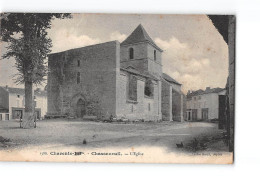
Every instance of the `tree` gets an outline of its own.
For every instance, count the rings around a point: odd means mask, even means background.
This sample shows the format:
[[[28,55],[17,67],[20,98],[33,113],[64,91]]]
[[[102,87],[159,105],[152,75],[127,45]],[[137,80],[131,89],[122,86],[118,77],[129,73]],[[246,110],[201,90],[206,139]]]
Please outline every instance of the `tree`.
[[[8,13],[2,14],[0,34],[1,34],[1,40],[8,43],[7,52],[3,55],[3,59],[15,58],[16,62],[15,66],[18,71],[15,82],[18,84],[24,84],[25,88],[25,113],[23,117],[22,128],[31,128],[33,125],[33,114],[34,110],[33,103],[33,84],[38,85],[44,81],[44,77],[47,73],[47,69],[45,63],[45,59],[50,51],[51,51],[52,43],[51,39],[47,37],[47,29],[51,29],[51,21],[55,18],[62,19],[71,17],[71,15],[67,13]]]

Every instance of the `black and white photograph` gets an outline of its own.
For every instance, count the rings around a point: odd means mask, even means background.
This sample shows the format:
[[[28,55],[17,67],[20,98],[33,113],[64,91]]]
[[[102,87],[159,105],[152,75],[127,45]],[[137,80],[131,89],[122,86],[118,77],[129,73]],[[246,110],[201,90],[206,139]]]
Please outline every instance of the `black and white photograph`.
[[[187,163],[210,164],[232,164],[234,159],[235,97],[235,81],[236,15],[212,14],[132,14],[96,13],[26,13],[2,12],[1,16],[0,77],[0,161],[82,162],[143,163]]]

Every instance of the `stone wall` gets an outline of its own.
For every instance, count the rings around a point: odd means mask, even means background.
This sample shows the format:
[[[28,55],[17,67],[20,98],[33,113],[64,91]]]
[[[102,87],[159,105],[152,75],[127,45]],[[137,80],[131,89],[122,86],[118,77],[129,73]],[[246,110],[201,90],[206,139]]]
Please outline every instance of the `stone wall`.
[[[135,68],[136,69],[140,72],[142,73],[143,72],[148,70],[148,60],[143,58],[144,59],[134,59],[126,61],[123,61],[120,63],[122,68],[126,68],[130,66]]]
[[[94,115],[100,117],[106,116],[104,117],[116,116],[119,118],[124,117],[130,119],[130,120],[141,119],[148,121],[157,121],[162,120],[161,107],[161,90],[161,81],[152,80],[154,87],[153,97],[147,97],[144,95],[145,83],[146,78],[140,75],[135,75],[137,78],[137,101],[129,100],[128,95],[129,88],[128,85],[130,72],[126,71],[120,70],[120,64],[124,65],[121,67],[132,66],[143,71],[146,67],[148,70],[148,59],[143,59],[142,57],[147,55],[147,44],[143,44],[137,45],[141,48],[135,48],[135,56],[136,58],[128,62],[124,62],[128,54],[129,47],[120,47],[119,42],[108,42],[102,44],[94,45],[49,55],[48,93],[48,115],[59,114],[66,115],[77,116],[77,103],[81,98],[86,104],[86,115]],[[80,73],[80,83],[77,83],[77,74]],[[157,58],[159,63],[161,59],[159,51]],[[152,68],[161,72],[161,64],[160,69],[156,68]],[[120,56],[122,57],[120,63]]]
[[[172,121],[172,88],[171,84],[166,81],[163,78],[162,80],[162,85],[161,102],[162,119],[162,120],[167,121]]]
[[[68,114],[72,116],[76,115],[75,108],[77,101],[80,99],[85,100],[87,112],[91,112],[91,115],[102,116],[116,116],[116,93],[117,89],[116,84],[119,72],[120,64],[120,47],[119,42],[115,41],[70,50],[55,54],[51,54],[49,57],[49,69],[50,71],[48,77],[48,114]],[[80,83],[77,83],[77,73],[80,73]]]
[[[161,52],[152,46],[151,45],[147,45],[147,58],[149,58],[148,61],[148,69],[149,73],[153,74],[153,75],[159,79],[161,78],[162,72],[162,65],[161,56]],[[156,60],[154,60],[154,49],[156,52]]]
[[[160,51],[148,43],[140,43],[136,44],[126,45],[121,46],[121,60],[120,58],[121,63],[121,67],[126,68],[129,66],[131,66],[135,68],[140,72],[149,72],[149,73],[154,75],[155,76],[159,79],[162,74],[161,55],[161,51]],[[134,57],[133,59],[129,59],[129,51],[130,47],[134,49]],[[154,60],[154,50],[156,50],[156,60]]]
[[[134,55],[133,60],[141,60],[145,58],[147,58],[147,54],[148,50],[147,45],[149,44],[145,43],[138,43],[140,44],[135,44],[125,45],[121,46],[120,57],[120,61],[122,62],[130,60],[129,57],[129,49],[132,48],[134,49]]]
[[[63,53],[58,53],[49,55],[48,58],[48,70],[47,89],[47,110],[48,114],[61,114],[62,104],[61,88],[63,81],[63,76],[62,78],[63,72],[61,65],[62,66],[63,66],[65,61],[66,52],[61,52]]]
[[[118,85],[119,87],[117,93],[117,114],[118,118],[124,117],[129,119],[130,120],[142,119],[146,121],[151,121],[149,120],[156,121],[161,120],[161,118],[159,108],[159,86],[158,82],[154,81],[153,80],[154,88],[154,96],[151,98],[145,97],[144,92],[145,82],[145,78],[140,76],[137,76],[137,101],[132,101],[128,99],[128,89],[129,73],[125,71],[121,71],[120,76],[118,81]]]
[[[229,58],[229,76],[228,85],[229,83],[228,91],[229,111],[228,122],[227,120],[228,135],[230,136],[229,147],[229,151],[233,151],[234,149],[234,135],[235,115],[235,59],[236,37],[236,17],[232,15],[229,16],[228,33],[228,38]]]
[[[172,116],[174,121],[181,121],[179,122],[183,121],[183,102],[182,104],[183,100],[183,96],[182,93],[178,92],[173,89],[172,92]]]

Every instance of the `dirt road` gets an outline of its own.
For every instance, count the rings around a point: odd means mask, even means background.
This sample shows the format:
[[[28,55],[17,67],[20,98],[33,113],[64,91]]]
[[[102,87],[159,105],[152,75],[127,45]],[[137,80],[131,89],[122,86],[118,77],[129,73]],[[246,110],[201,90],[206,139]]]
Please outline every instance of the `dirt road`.
[[[217,124],[202,122],[186,122],[182,123],[176,122],[167,122],[155,123],[151,122],[123,124],[98,122],[80,121],[56,120],[44,120],[37,123],[37,128],[31,129],[21,129],[18,122],[8,121],[4,121],[0,122],[0,136],[11,141],[6,143],[0,141],[0,149],[17,148],[21,148],[31,146],[39,146],[44,144],[48,144],[60,146],[79,146],[92,148],[113,147],[124,147],[147,146],[154,146],[165,147],[167,151],[185,150],[189,150],[186,146],[191,143],[195,138],[200,141],[204,139],[208,142],[207,147],[203,150],[214,151],[227,151],[227,147],[222,140],[213,140],[220,136],[223,131],[217,128]],[[176,144],[183,142],[185,148],[177,148]],[[82,144],[85,138],[87,145]]]

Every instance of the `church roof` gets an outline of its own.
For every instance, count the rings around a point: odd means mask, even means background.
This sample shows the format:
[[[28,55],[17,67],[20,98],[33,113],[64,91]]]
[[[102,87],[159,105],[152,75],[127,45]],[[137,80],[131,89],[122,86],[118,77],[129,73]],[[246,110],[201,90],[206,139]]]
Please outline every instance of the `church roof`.
[[[147,42],[154,46],[156,48],[160,51],[164,51],[158,47],[148,34],[142,25],[140,24],[121,44],[122,45],[134,44],[142,42]]]
[[[158,79],[152,75],[148,73],[141,73],[133,67],[131,66],[130,66],[126,68],[119,68],[122,70],[133,74],[141,76],[146,78],[150,78],[154,80],[157,80],[158,82]]]
[[[182,85],[180,83],[175,80],[170,76],[164,73],[162,74],[164,75],[162,75],[165,80],[171,83],[177,84],[178,85]]]

